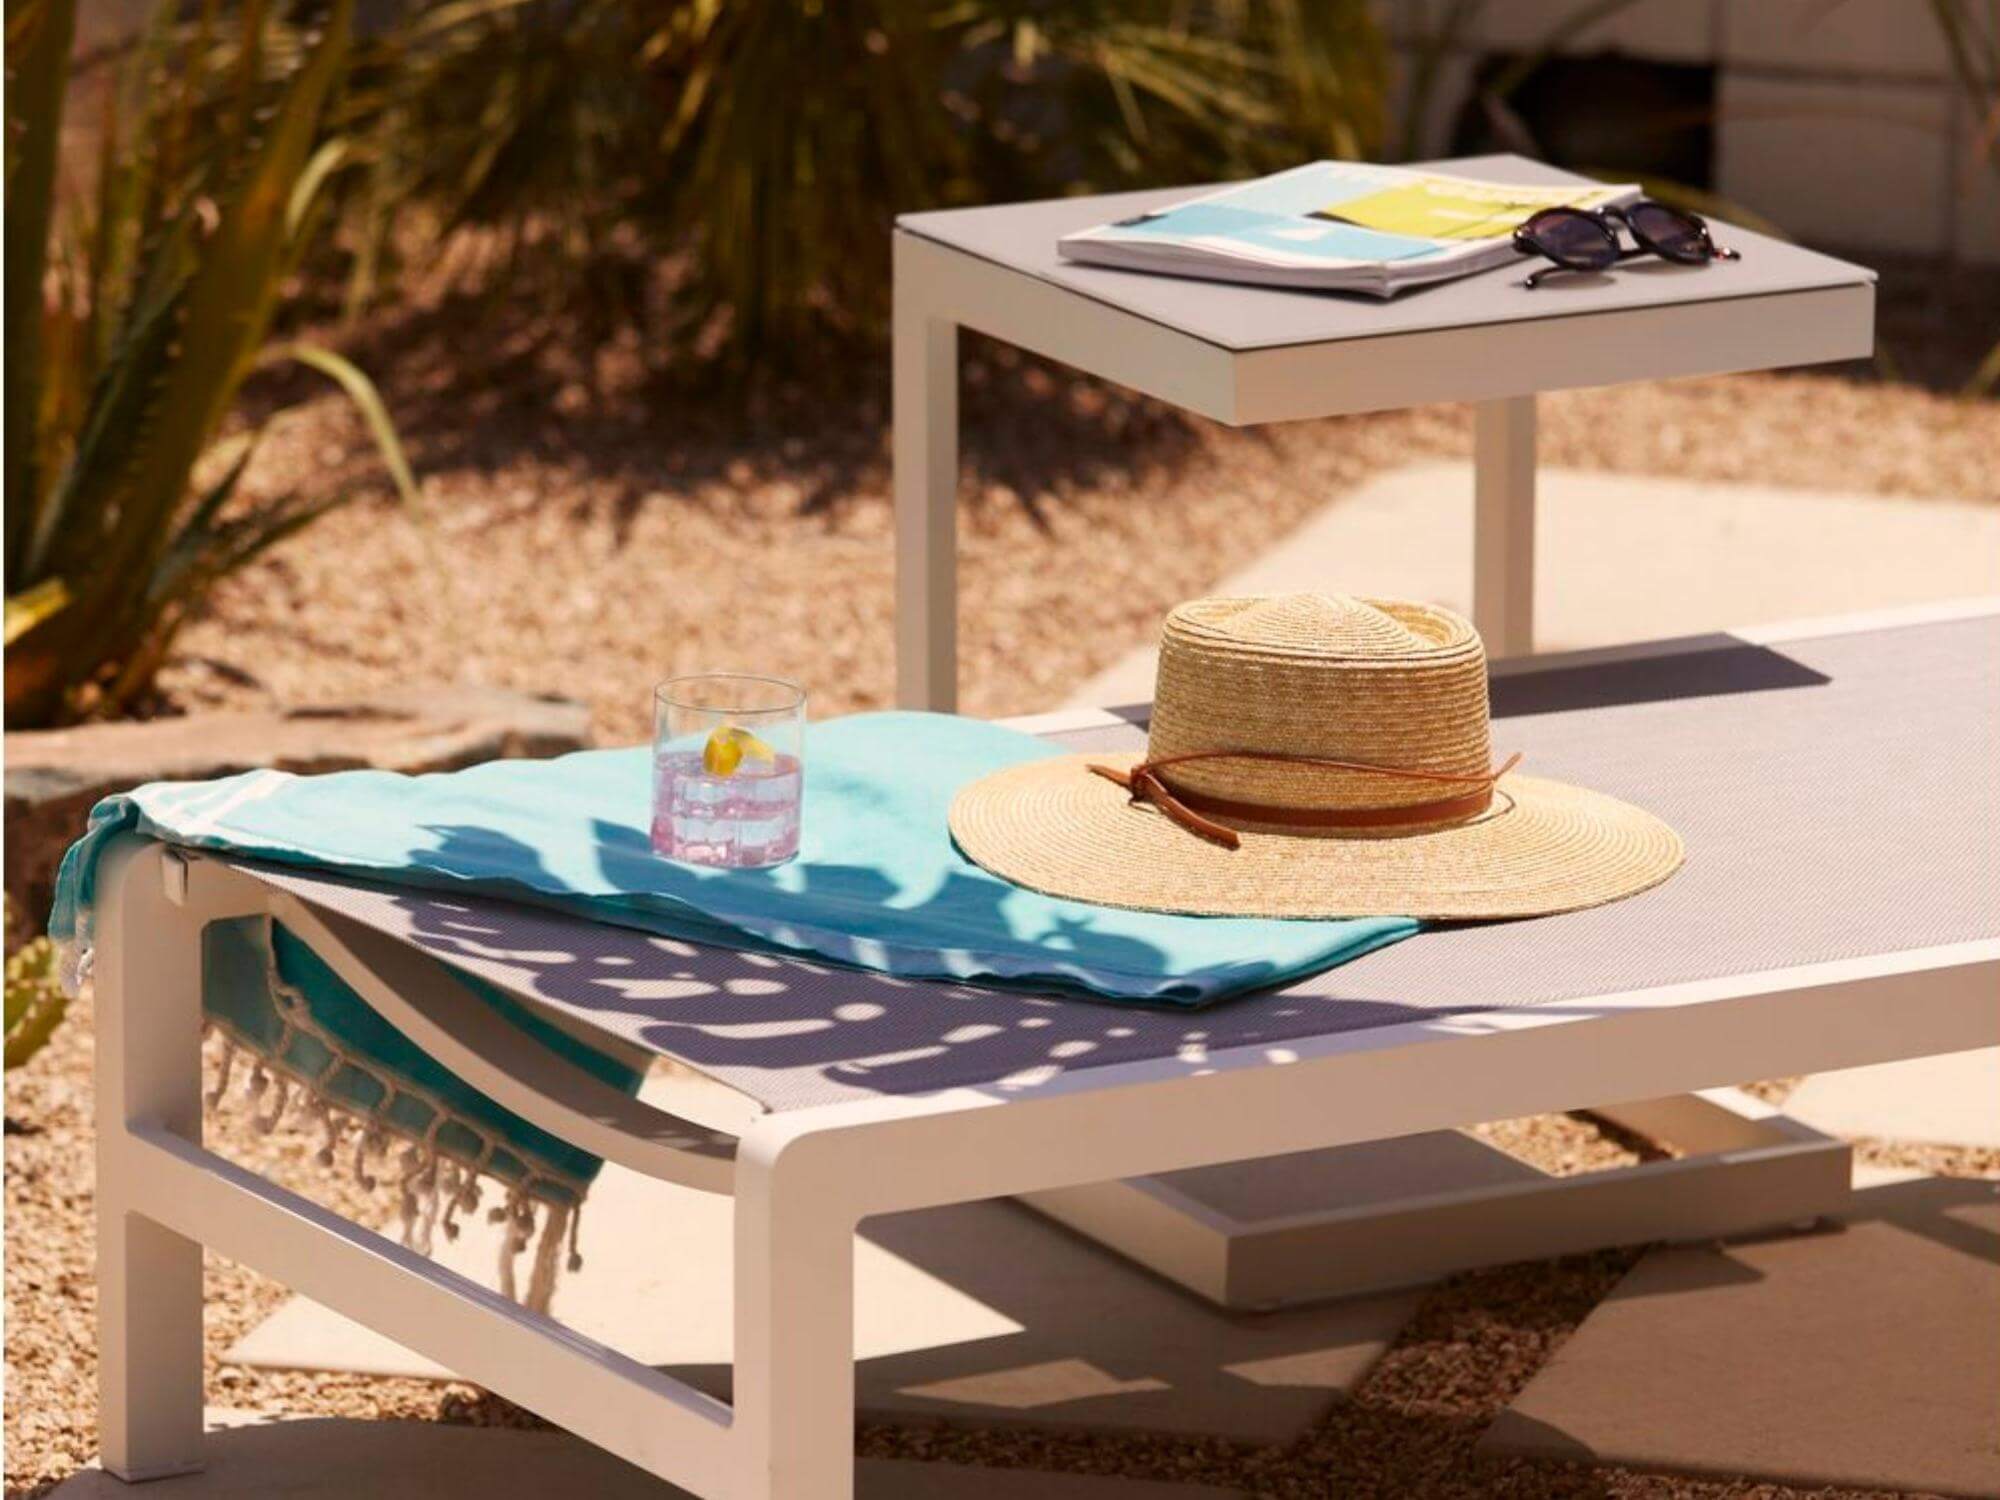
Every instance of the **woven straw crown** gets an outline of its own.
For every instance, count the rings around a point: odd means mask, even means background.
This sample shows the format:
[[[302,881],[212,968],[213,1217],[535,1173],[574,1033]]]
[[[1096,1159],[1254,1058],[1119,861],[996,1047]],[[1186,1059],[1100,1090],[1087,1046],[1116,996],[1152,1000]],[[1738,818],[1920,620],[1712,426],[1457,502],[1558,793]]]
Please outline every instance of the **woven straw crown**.
[[[1309,594],[1205,599],[1178,606],[1165,621],[1147,758],[1155,762],[1200,752],[1262,751],[1469,777],[1485,776],[1492,768],[1485,652],[1471,624],[1451,612],[1417,604]],[[1383,808],[1430,802],[1439,796],[1438,783],[1308,765],[1221,759],[1175,765],[1162,774],[1178,789],[1242,802],[1294,808]],[[1247,829],[1282,827],[1231,819]]]

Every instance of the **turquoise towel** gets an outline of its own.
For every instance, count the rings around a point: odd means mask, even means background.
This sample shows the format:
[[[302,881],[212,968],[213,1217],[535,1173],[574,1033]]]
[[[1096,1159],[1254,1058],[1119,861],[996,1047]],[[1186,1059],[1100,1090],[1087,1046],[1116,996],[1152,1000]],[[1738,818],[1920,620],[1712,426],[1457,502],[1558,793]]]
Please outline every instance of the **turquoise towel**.
[[[317,953],[281,924],[241,918],[212,924],[204,935],[204,1014],[232,1043],[271,1064],[317,1098],[404,1140],[428,1144],[446,1160],[465,1164],[528,1196],[560,1203],[574,1202],[600,1169],[602,1160],[540,1129],[468,1085],[426,1054],[341,980]],[[475,976],[460,973],[462,983],[497,1012],[575,1065],[626,1092],[636,1092],[642,1074],[627,1063],[590,1047]]]
[[[797,860],[767,871],[702,870],[659,859],[649,850],[650,755],[643,749],[580,753],[551,761],[507,761],[421,778],[368,770],[309,777],[264,770],[206,783],[154,783],[102,801],[62,863],[49,930],[72,956],[88,949],[100,853],[118,833],[432,888],[476,889],[671,936],[731,946],[813,954],[901,975],[989,981],[1117,1001],[1196,1006],[1337,964],[1417,931],[1409,918],[1314,921],[1181,917],[1095,907],[1043,896],[997,879],[961,856],[948,837],[947,810],[958,787],[993,770],[1062,752],[1031,736],[967,718],[894,713],[851,717],[812,727],[807,736],[804,835]],[[536,1202],[545,1205],[527,1301],[546,1306],[559,1241],[601,1163],[519,1118],[417,1050],[282,925],[258,921],[215,924],[206,936],[204,1012],[255,1063],[253,1086],[294,1089],[358,1127],[364,1145],[396,1136],[408,1144],[398,1169],[408,1238],[426,1249],[432,1226],[476,1205],[479,1179],[499,1181],[518,1230],[502,1260],[503,1286],[512,1286],[512,1252],[533,1238]],[[614,1086],[636,1090],[637,1070],[545,1023],[498,990],[466,974],[465,985],[507,1019]],[[329,1114],[329,1148],[341,1131]]]
[[[85,931],[98,848],[115,832],[130,829],[166,841],[416,885],[481,890],[679,938],[812,954],[905,976],[990,981],[1119,1000],[1194,1007],[1341,963],[1417,931],[1406,917],[1316,921],[1187,917],[1103,908],[1044,896],[1007,883],[964,859],[949,839],[946,814],[957,788],[994,770],[1063,752],[1044,741],[991,723],[950,716],[883,712],[815,724],[806,737],[804,830],[799,857],[770,870],[695,869],[658,858],[649,850],[650,757],[644,748],[583,753],[548,761],[501,761],[454,773],[415,777],[366,770],[303,778],[265,770],[203,784],[153,784],[99,804],[87,835],[64,859],[50,930],[62,941]]]

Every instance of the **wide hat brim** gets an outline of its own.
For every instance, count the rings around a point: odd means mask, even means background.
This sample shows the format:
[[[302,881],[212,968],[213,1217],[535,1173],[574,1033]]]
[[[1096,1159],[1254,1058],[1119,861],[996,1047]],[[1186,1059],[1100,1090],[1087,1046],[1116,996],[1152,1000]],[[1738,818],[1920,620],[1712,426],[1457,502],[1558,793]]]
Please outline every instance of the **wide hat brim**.
[[[1304,835],[1245,831],[1236,850],[1196,836],[1089,769],[1093,764],[1127,769],[1143,756],[1095,754],[1030,761],[962,788],[949,811],[950,831],[967,857],[1006,880],[1046,894],[1097,905],[1195,915],[1327,918],[1400,915],[1428,919],[1497,919],[1546,915],[1599,905],[1641,892],[1673,875],[1685,857],[1680,837],[1660,819],[1617,799],[1559,782],[1512,774],[1499,780],[1490,810],[1472,820],[1431,830]]]

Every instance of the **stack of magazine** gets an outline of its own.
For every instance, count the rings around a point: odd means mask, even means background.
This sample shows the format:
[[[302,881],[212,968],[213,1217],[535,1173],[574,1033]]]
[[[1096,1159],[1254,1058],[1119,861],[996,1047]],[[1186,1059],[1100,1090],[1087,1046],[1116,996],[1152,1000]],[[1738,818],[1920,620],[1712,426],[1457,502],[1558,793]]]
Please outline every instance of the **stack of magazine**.
[[[1637,185],[1521,186],[1420,170],[1324,160],[1207,194],[1158,210],[1063,237],[1058,250],[1070,259],[1126,269],[1211,279],[1390,296],[1405,288],[1481,272],[1517,259],[1511,233],[1535,212],[1557,205],[1592,209],[1629,202],[1640,196]]]

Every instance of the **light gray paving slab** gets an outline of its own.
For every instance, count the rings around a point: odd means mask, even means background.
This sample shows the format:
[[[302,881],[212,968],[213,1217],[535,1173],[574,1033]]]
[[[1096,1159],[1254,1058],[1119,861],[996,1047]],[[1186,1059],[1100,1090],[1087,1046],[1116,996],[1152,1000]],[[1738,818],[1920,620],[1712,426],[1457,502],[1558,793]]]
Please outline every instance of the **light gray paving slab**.
[[[1988,1048],[1809,1076],[1786,1100],[1786,1112],[1807,1125],[1833,1135],[2000,1148],[2000,1048]]]
[[[1423,1293],[1407,1291],[1263,1314],[1228,1314],[1017,1205],[995,1202],[886,1218],[863,1225],[863,1235],[1018,1322],[1021,1331],[1008,1337],[871,1359],[856,1374],[864,1411],[998,1425],[1222,1436],[1253,1443],[1279,1443],[1299,1436],[1365,1374],[1415,1312]]]
[[[1562,1347],[1481,1440],[1482,1451],[1680,1471],[1754,1476],[1794,1484],[1981,1496],[2000,1495],[2000,1190],[1991,1182],[1930,1179],[1866,1190],[1837,1230],[1720,1247],[1659,1249],[1648,1253]]]
[[[1856,1191],[1926,1179],[1930,1174],[1911,1168],[1874,1165],[1857,1159],[1853,1164],[1851,1183]]]
[[[567,1326],[646,1363],[662,1366],[727,1365],[732,1356],[732,1205],[729,1198],[658,1182],[611,1164],[594,1185],[581,1222],[582,1269],[562,1275],[554,1303],[555,1316]],[[1017,1327],[1011,1319],[863,1237],[856,1244],[856,1354],[862,1361],[942,1344],[947,1346],[1007,1336]],[[419,1354],[306,1298],[292,1297],[236,1343],[227,1358],[251,1366],[345,1371],[443,1380],[450,1373]],[[477,1214],[466,1216],[456,1242],[439,1238],[433,1249],[437,1262],[485,1286],[495,1286],[503,1229]]]
[[[1969,498],[1931,500],[1543,467],[1537,474],[1536,648],[1545,651],[1605,646],[1754,624],[2000,593],[2000,507]],[[1413,599],[1471,612],[1473,475],[1469,463],[1436,461],[1409,465],[1377,475],[1338,497],[1260,558],[1209,587],[1220,595],[1332,592]],[[1076,686],[1066,701],[1074,706],[1138,703],[1152,698],[1157,651],[1149,642]]]
[[[52,1495],[67,1500],[259,1500],[495,1500],[518,1496],[587,1496],[594,1500],[688,1500],[688,1494],[568,1434],[413,1422],[318,1418],[283,1419],[236,1412],[212,1412],[206,1471],[152,1482],[137,1491],[92,1466],[63,1482]],[[862,1460],[856,1465],[857,1500],[1225,1500],[1228,1492],[1207,1486],[902,1461]]]
[[[869,1220],[856,1244],[857,1402],[864,1413],[973,1423],[1212,1435],[1253,1442],[1281,1442],[1299,1434],[1368,1370],[1414,1312],[1420,1293],[1404,1292],[1267,1315],[1231,1315],[1015,1204],[987,1202]],[[732,1369],[730,1201],[607,1167],[585,1212],[583,1270],[566,1275],[553,1305],[558,1321],[727,1399]],[[228,1352],[232,1362],[264,1367],[350,1371],[441,1379],[449,1373],[422,1356],[308,1299],[294,1296]],[[481,1218],[456,1243],[440,1247],[439,1260],[484,1284],[493,1285],[498,1246]]]
[[[1157,1179],[1238,1230],[1265,1228],[1278,1221],[1400,1204],[1438,1194],[1456,1194],[1513,1187],[1544,1180],[1546,1174],[1467,1133],[1455,1131],[1427,1132],[1352,1145],[1170,1172]]]

